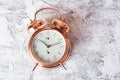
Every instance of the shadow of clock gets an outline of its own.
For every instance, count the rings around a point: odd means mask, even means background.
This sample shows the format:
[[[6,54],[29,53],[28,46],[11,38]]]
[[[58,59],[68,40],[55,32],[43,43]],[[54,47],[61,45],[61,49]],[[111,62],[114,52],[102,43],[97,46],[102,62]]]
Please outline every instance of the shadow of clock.
[[[33,80],[34,73],[35,72],[31,71],[29,76],[29,80]]]
[[[79,44],[80,46],[81,41],[80,43],[80,39],[82,35],[82,18],[79,16],[81,15],[76,13],[72,11],[66,14],[62,15],[65,20],[65,22],[69,25],[70,29],[70,31],[68,33],[69,37],[71,41],[72,50],[72,54],[71,55],[75,54],[74,53],[73,51],[75,47],[76,48]]]

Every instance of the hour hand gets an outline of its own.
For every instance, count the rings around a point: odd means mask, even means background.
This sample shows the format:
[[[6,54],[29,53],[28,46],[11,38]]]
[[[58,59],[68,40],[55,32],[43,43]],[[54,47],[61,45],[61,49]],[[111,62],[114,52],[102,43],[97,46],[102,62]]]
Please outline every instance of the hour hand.
[[[39,39],[45,46],[48,46],[45,42]]]

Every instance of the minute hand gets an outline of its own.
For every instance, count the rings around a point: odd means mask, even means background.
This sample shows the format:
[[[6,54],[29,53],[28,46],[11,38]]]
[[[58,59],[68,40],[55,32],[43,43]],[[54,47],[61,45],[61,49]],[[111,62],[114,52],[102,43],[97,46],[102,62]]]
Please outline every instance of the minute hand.
[[[52,45],[49,45],[46,47],[50,48],[51,47],[59,44],[62,43],[61,41],[60,43],[56,43]]]

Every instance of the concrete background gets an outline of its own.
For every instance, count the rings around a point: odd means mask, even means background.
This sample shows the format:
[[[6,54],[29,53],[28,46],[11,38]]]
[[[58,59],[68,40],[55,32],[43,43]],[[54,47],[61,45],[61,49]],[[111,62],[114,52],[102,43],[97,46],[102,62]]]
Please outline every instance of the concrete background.
[[[0,80],[120,80],[120,0],[0,0]],[[27,50],[27,46],[30,35],[26,32],[27,24],[29,23],[29,19],[33,19],[34,12],[43,7],[51,7],[59,9],[63,16],[69,24],[70,26],[70,30],[69,34],[71,39],[73,49],[71,55],[69,59],[65,64],[67,70],[66,70],[62,67],[57,68],[53,69],[45,69],[41,67],[37,67],[37,68],[34,72],[34,73],[31,71],[35,64],[30,57]]]

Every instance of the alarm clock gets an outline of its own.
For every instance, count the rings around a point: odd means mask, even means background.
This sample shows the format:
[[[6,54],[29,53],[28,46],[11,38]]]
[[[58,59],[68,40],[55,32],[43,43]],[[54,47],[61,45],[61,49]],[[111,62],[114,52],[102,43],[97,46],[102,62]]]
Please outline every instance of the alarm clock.
[[[37,66],[38,65],[39,65],[45,68],[52,68],[62,65],[65,69],[64,64],[64,62],[67,60],[70,55],[71,49],[71,45],[70,40],[67,34],[69,30],[69,27],[67,23],[61,18],[61,14],[60,13],[57,9],[51,8],[43,8],[36,11],[35,16],[33,22],[32,19],[27,29],[29,32],[33,31],[33,33],[29,41],[28,47],[29,53],[32,59],[36,64],[36,66],[32,69],[34,70]],[[36,17],[36,15],[40,12],[44,10],[51,10],[57,13],[58,16],[59,17],[51,20],[50,18],[46,19],[46,22],[47,24],[43,24],[45,23],[45,21],[44,21],[40,19],[37,20]]]

